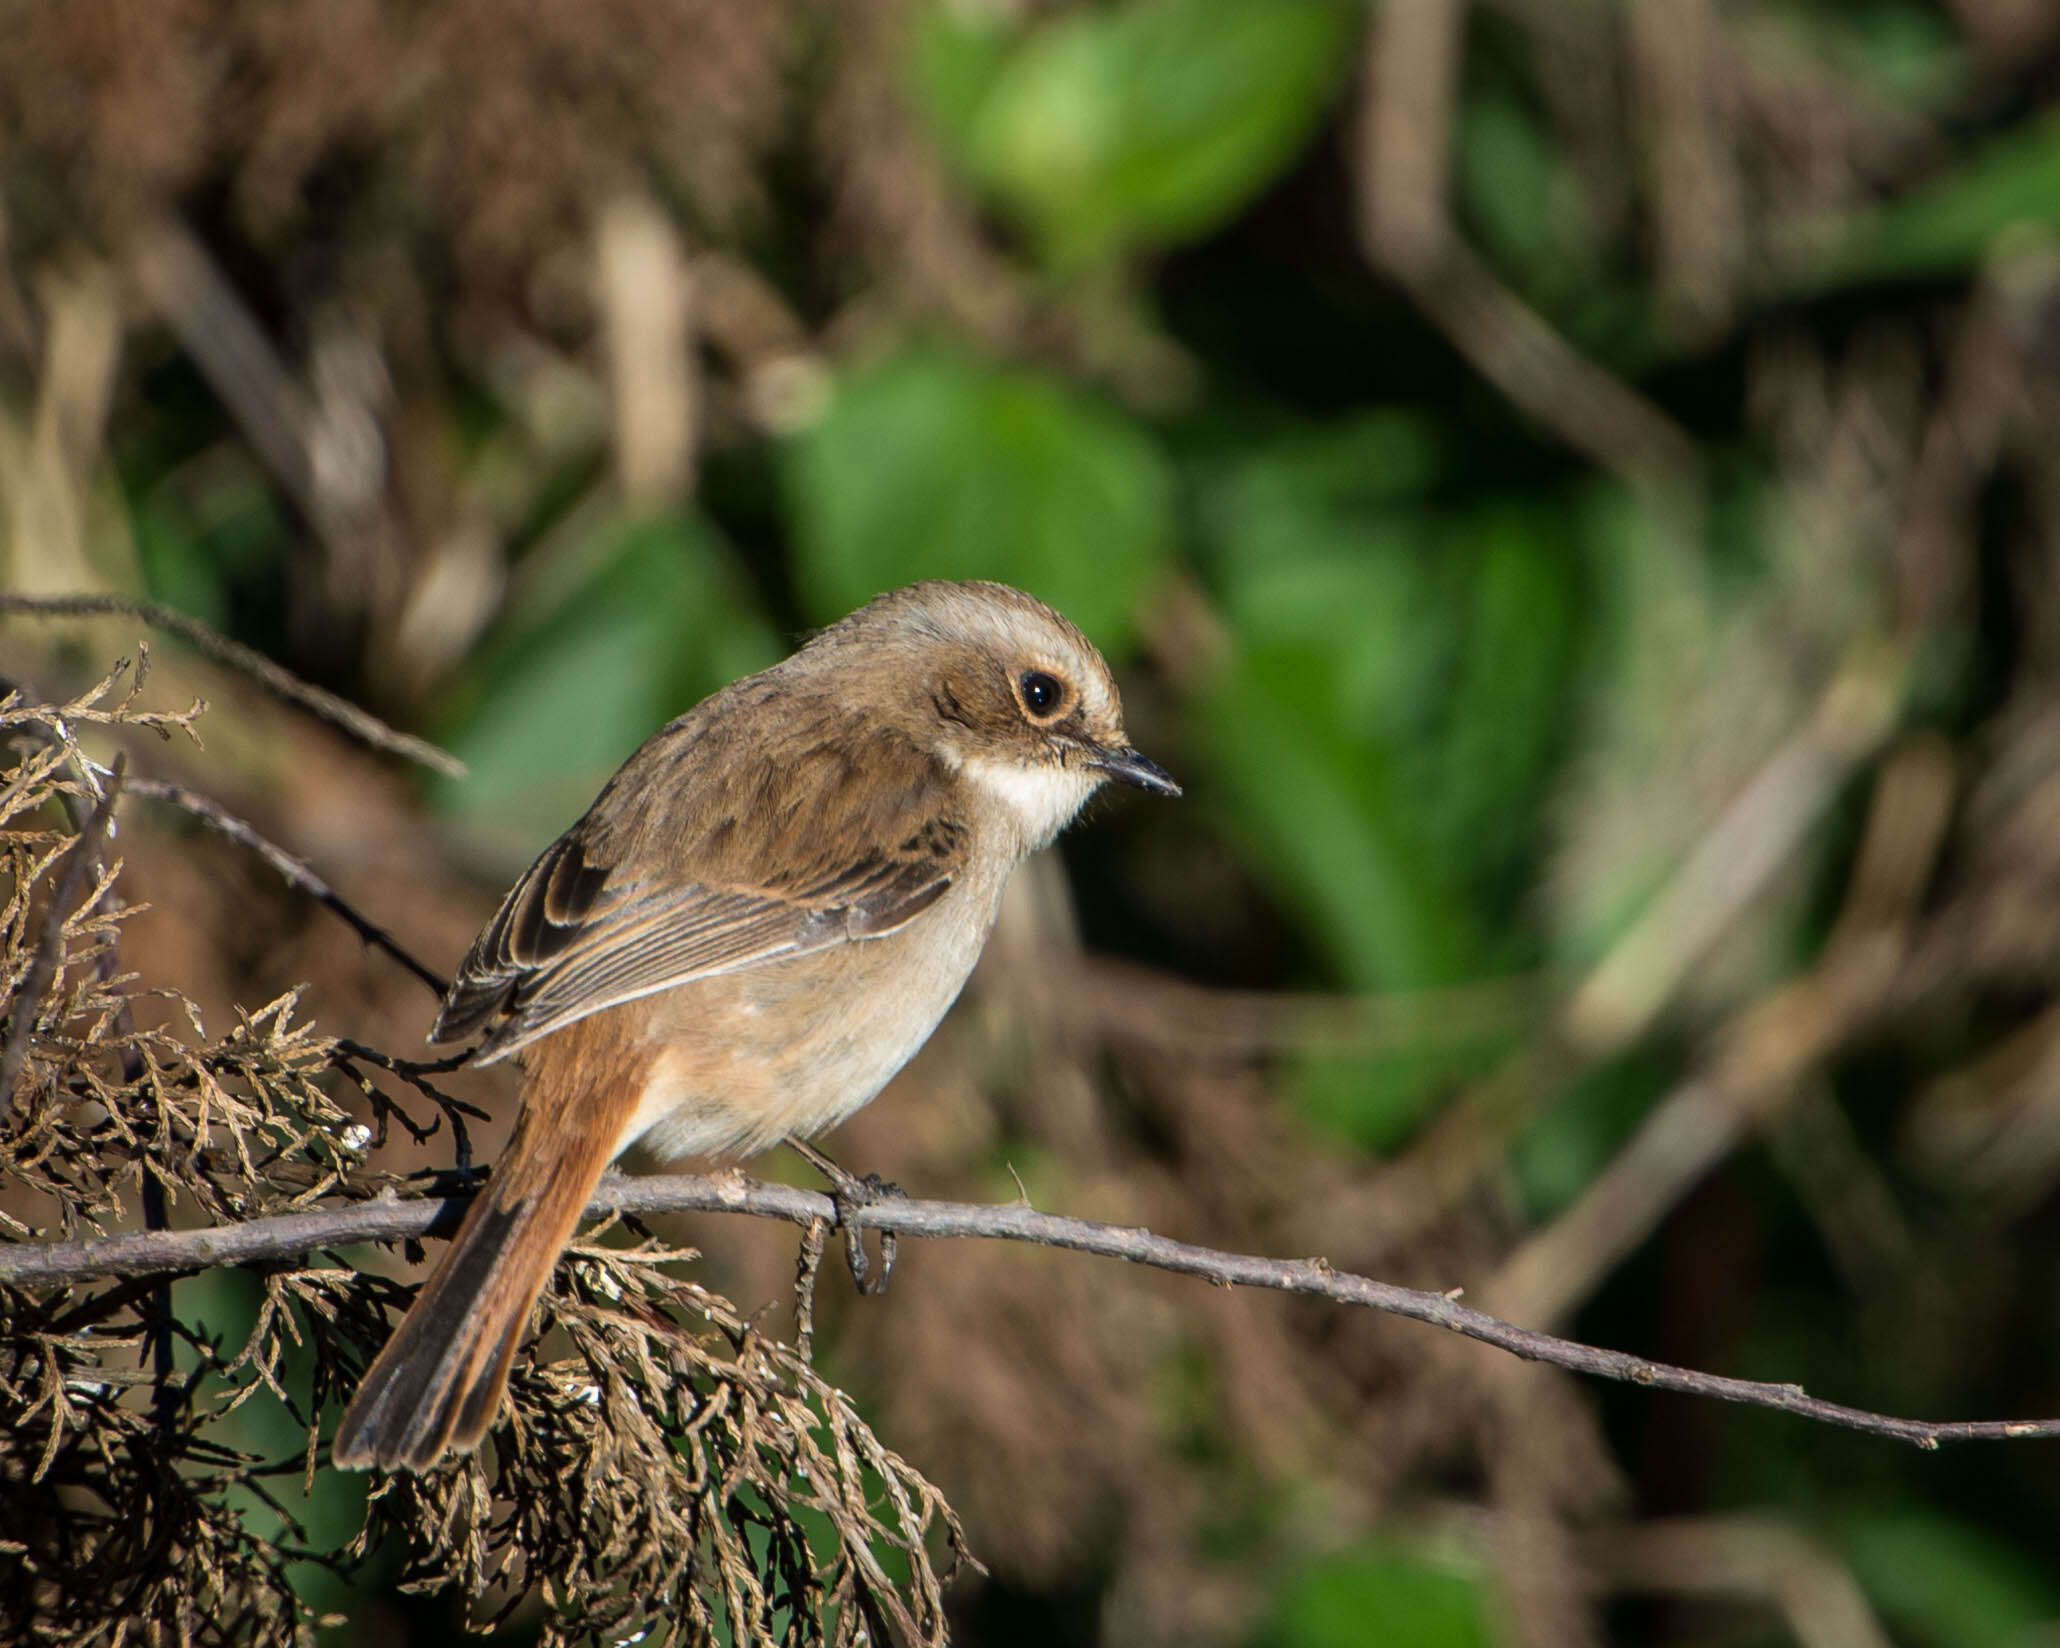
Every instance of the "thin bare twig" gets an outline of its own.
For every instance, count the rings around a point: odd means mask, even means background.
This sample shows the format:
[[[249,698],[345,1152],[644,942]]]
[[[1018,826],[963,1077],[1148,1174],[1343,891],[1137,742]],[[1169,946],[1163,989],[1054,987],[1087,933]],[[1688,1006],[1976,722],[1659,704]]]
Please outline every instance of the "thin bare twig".
[[[352,1076],[376,1111],[376,1129],[372,1144],[375,1149],[384,1144],[388,1116],[398,1119],[415,1143],[422,1144],[435,1135],[436,1122],[424,1128],[354,1068],[357,1062],[368,1063],[394,1074],[435,1104],[452,1129],[455,1172],[466,1177],[473,1171],[470,1138],[465,1118],[485,1119],[485,1112],[440,1090],[425,1078],[460,1068],[472,1056],[472,1048],[436,1061],[406,1061],[347,1038],[336,1038],[333,1063]]]
[[[341,729],[371,748],[395,754],[453,779],[466,776],[464,763],[425,740],[392,728],[356,705],[304,681],[255,650],[226,637],[199,620],[160,604],[119,595],[91,593],[46,595],[0,592],[0,612],[20,612],[51,616],[122,616],[135,618],[181,638],[205,656],[251,677],[276,695]]]
[[[390,390],[382,362],[368,340],[356,337],[340,312],[314,327],[302,371],[284,359],[259,318],[201,239],[173,212],[139,227],[130,240],[129,270],[138,288],[185,347],[274,481],[288,494],[326,552],[325,584],[348,611],[362,601],[392,565],[397,528],[387,501],[391,454],[379,414]]]
[[[1322,1258],[1287,1260],[1232,1253],[1173,1240],[1147,1230],[1045,1213],[1024,1205],[888,1200],[846,1210],[854,1226],[913,1236],[1004,1239],[1115,1258],[1224,1285],[1262,1288],[1361,1306],[1456,1332],[1530,1361],[1643,1387],[1764,1408],[1934,1449],[1944,1442],[2060,1438],[2060,1419],[1932,1422],[1879,1414],[1811,1397],[1798,1385],[1752,1381],[1705,1373],[1524,1329],[1461,1304],[1457,1295],[1416,1290],[1338,1271]],[[357,1242],[406,1240],[454,1230],[466,1198],[379,1198],[346,1206],[185,1232],[150,1232],[74,1241],[0,1246],[0,1284],[18,1287],[63,1285],[98,1278],[276,1260]],[[755,1182],[732,1174],[622,1177],[604,1180],[587,1210],[589,1216],[727,1211],[781,1219],[802,1227],[839,1221],[839,1205],[824,1193]]]
[[[1485,1042],[1533,1028],[1549,1003],[1554,981],[1543,975],[1501,977],[1451,986],[1363,995],[1234,989],[1202,985],[1133,962],[1081,953],[1064,971],[1035,978],[1033,1007],[1053,1013],[1069,1029],[1203,1057],[1234,1059],[1304,1053],[1368,1056]]]
[[[1484,1305],[1502,1315],[1543,1326],[1559,1323],[1755,1125],[1765,1124],[1804,1089],[1806,1074],[1887,1007],[1906,958],[1907,927],[1947,828],[1952,787],[1951,758],[1932,743],[1917,739],[1884,766],[1844,910],[1814,969],[1742,1010],[1719,1037],[1707,1063],[1652,1109],[1625,1147],[1564,1214],[1528,1237],[1481,1292]]]
[[[1910,647],[1863,636],[1853,647],[1812,711],[1736,795],[1627,932],[1583,983],[1566,1006],[1566,1031],[1576,1044],[1605,1054],[1627,1045],[1654,1022],[1700,960],[1789,859],[1844,784],[1874,758],[1893,733],[1906,694]]]
[[[1513,402],[1571,447],[1619,474],[1644,482],[1693,483],[1701,467],[1694,440],[1654,402],[1581,353],[1490,271],[1453,229],[1446,200],[1452,119],[1466,6],[1459,0],[1419,0],[1381,9],[1367,36],[1367,73],[1356,160],[1359,237],[1367,259],[1396,280],[1459,352]]]
[[[1837,1556],[1803,1531],[1784,1522],[1755,1516],[1663,1518],[1614,1529],[1583,1543],[1583,1556],[1604,1587],[1614,1593],[1706,1597],[1759,1601],[1779,1611],[1802,1648],[1892,1648],[1892,1641],[1876,1618],[1861,1587]]]
[[[1757,771],[1647,904],[1643,913],[1570,993],[1547,1034],[1524,1046],[1445,1110],[1412,1146],[1366,1187],[1313,1211],[1322,1231],[1375,1227],[1398,1243],[1441,1215],[1476,1183],[1517,1125],[1567,1089],[1575,1075],[1630,1045],[1657,1021],[1700,960],[1786,863],[1845,782],[1872,760],[1893,732],[1907,685],[1907,650],[1872,638],[1857,641],[1813,710]]]
[[[802,1227],[802,1238],[798,1248],[795,1286],[796,1347],[803,1362],[813,1362],[814,1314],[816,1287],[826,1246],[827,1227],[822,1221],[812,1220]]]
[[[683,498],[692,488],[700,393],[694,337],[695,292],[692,271],[670,216],[642,191],[623,193],[602,208],[596,231],[597,290],[612,401],[616,472],[625,497],[645,505]]]
[[[256,829],[212,800],[176,783],[143,777],[129,779],[129,793],[175,806],[210,828],[256,854],[291,886],[305,893],[344,920],[366,944],[383,951],[423,982],[440,1000],[447,987],[447,982],[403,948],[390,934],[355,909],[301,859],[261,835]]]

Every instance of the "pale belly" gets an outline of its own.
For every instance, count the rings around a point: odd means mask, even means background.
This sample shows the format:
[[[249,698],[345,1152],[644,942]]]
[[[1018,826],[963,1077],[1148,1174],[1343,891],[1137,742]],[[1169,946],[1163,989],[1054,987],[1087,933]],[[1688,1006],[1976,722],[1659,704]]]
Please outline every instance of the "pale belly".
[[[617,1140],[616,1154],[639,1142],[661,1160],[704,1155],[743,1156],[768,1148],[789,1136],[806,1137],[830,1128],[868,1102],[926,1041],[970,975],[999,906],[1004,876],[992,887],[961,886],[904,928],[888,935],[693,982],[647,1000],[651,1071],[636,1111]]]

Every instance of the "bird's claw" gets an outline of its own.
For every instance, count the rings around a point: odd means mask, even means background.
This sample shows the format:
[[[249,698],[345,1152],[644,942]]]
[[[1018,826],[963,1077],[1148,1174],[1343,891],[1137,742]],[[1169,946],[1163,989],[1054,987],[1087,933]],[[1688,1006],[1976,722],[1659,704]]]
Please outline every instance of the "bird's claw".
[[[812,1147],[798,1140],[789,1142],[827,1179],[843,1238],[847,1264],[860,1295],[873,1297],[885,1291],[898,1253],[898,1236],[893,1231],[881,1231],[877,1271],[865,1250],[863,1230],[855,1216],[866,1207],[908,1198],[903,1188],[876,1173],[860,1176],[852,1174]]]

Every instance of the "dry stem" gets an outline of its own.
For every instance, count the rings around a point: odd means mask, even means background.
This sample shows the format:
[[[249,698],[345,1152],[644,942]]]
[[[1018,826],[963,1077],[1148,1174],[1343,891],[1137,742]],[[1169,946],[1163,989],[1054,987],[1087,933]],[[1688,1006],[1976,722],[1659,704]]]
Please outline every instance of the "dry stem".
[[[1811,1397],[1797,1385],[1742,1380],[1675,1366],[1526,1329],[1461,1304],[1458,1295],[1407,1288],[1336,1270],[1323,1258],[1288,1260],[1232,1253],[1173,1240],[1147,1230],[1045,1213],[1023,1204],[971,1204],[906,1200],[849,1209],[853,1226],[912,1236],[1005,1239],[1120,1259],[1229,1286],[1258,1287],[1356,1305],[1442,1327],[1529,1360],[1601,1378],[1788,1413],[1933,1449],[1943,1442],[2060,1437],[2060,1419],[1932,1422],[1880,1414]],[[381,1198],[348,1206],[254,1220],[241,1225],[177,1232],[156,1232],[0,1248],[0,1284],[36,1286],[290,1258],[339,1244],[409,1239],[455,1228],[464,1198]],[[753,1182],[730,1174],[614,1177],[603,1182],[588,1210],[591,1216],[717,1211],[780,1218],[804,1227],[838,1223],[839,1207],[826,1193]]]

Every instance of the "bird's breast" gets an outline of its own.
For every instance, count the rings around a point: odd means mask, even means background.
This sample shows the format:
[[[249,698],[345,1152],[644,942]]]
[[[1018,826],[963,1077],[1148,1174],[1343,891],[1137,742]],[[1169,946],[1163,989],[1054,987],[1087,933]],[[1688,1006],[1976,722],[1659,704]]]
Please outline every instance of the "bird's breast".
[[[617,1145],[617,1153],[638,1141],[662,1160],[697,1155],[747,1156],[794,1135],[809,1136],[833,1126],[869,1101],[925,1042],[962,988],[994,923],[1007,867],[989,878],[958,883],[928,911],[892,933],[685,984],[626,1007],[646,1009],[639,1032],[649,1047],[644,1095]]]

